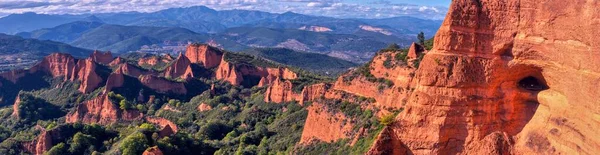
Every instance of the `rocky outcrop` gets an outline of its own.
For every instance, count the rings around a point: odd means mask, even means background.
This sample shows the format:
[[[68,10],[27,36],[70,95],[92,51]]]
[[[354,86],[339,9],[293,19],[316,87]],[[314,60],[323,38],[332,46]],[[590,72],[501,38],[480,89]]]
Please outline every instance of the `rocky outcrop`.
[[[193,63],[201,63],[206,68],[213,68],[218,66],[221,62],[223,56],[223,52],[220,50],[206,44],[192,44],[187,47],[185,54],[185,56]]]
[[[235,65],[224,60],[224,56],[223,59],[220,64],[215,73],[215,78],[218,79],[230,82],[233,85],[239,85],[241,84],[243,80],[243,76],[242,75],[237,69]]]
[[[300,95],[300,104],[303,105],[305,101],[312,101],[325,97],[326,94],[329,89],[330,89],[331,85],[326,83],[319,83],[321,84],[316,84],[304,87]]]
[[[374,141],[373,145],[366,154],[367,155],[381,155],[398,154],[405,155],[412,154],[408,148],[402,144],[397,141],[396,142],[393,138],[395,137],[394,133],[390,127],[386,126],[377,136]]]
[[[101,64],[107,65],[111,63],[113,61],[113,57],[110,51],[103,53],[99,51],[94,51],[90,56],[90,57],[93,61],[98,63]]]
[[[147,118],[146,116],[146,121],[157,125],[160,127],[159,136],[161,137],[170,136],[176,133],[177,133],[178,129],[176,124],[168,120],[163,118],[153,117],[148,116]]]
[[[29,153],[36,155],[42,155],[47,151],[51,149],[54,144],[53,143],[53,137],[58,137],[59,135],[58,136],[59,133],[53,130],[47,131],[43,129],[42,130],[39,136],[32,141],[26,142],[22,145],[24,150]]]
[[[170,66],[165,69],[164,73],[165,77],[186,79],[194,77],[191,66],[191,63],[189,59],[180,53],[178,57]]]
[[[141,75],[151,74],[145,70],[133,65],[126,63],[124,63],[118,66],[120,67],[116,69],[119,70],[124,74],[134,77],[138,77]]]
[[[300,98],[300,96],[294,93],[292,89],[293,85],[290,81],[286,80],[280,80],[278,79],[269,86],[266,91],[264,101],[267,102],[272,102],[279,103],[293,101],[298,101]]]
[[[41,62],[32,67],[31,71],[33,72],[40,71],[44,71],[48,73],[53,77],[55,77],[64,76],[66,80],[67,79],[72,76],[73,76],[73,72],[76,64],[76,61],[71,55],[62,53],[55,53],[45,57]]]
[[[122,70],[121,69],[117,69],[115,72],[111,73],[107,79],[105,88],[104,93],[105,94],[109,92],[114,88],[117,88],[123,86],[125,78],[124,76],[125,76]]]
[[[80,86],[79,91],[83,93],[89,93],[99,87],[102,81],[102,78],[98,75],[96,74],[96,70],[97,64],[90,58],[88,59],[78,61],[77,65],[73,69],[73,74],[70,79],[72,81],[78,80],[81,82]]]
[[[145,150],[142,155],[163,155],[162,151],[157,147],[159,146],[153,146],[155,147],[151,147]]]
[[[197,108],[198,110],[198,111],[202,112],[212,110],[212,107],[209,105],[205,103],[200,104]]]
[[[118,57],[116,58],[108,64],[108,65],[112,67],[114,66],[118,66],[118,65],[126,63],[126,60],[120,57]]]
[[[425,47],[421,46],[423,45],[417,44],[413,42],[409,48],[407,55],[407,58],[410,59],[414,59],[418,58],[418,56],[425,52]]]
[[[325,105],[318,102],[314,102],[311,106],[307,108],[308,112],[308,115],[305,123],[300,142],[298,142],[302,145],[306,145],[315,142],[325,142],[330,143],[340,139],[349,138],[353,135],[351,134],[353,127],[353,125],[350,120],[340,113],[334,113]]]
[[[187,90],[184,84],[184,83],[172,81],[168,80],[164,78],[151,75],[143,75],[139,77],[140,82],[144,85],[158,92],[162,93],[187,94]]]
[[[20,99],[20,95],[17,95],[17,96],[13,105],[13,110],[12,117],[14,117],[18,119],[19,119],[19,113],[20,115],[19,111],[20,101],[21,103]]]
[[[454,0],[447,17],[435,38],[434,48],[426,54],[413,80],[415,91],[411,93],[404,112],[400,113],[391,127],[393,133],[392,142],[406,146],[408,154],[593,154],[600,151],[600,140],[592,137],[600,136],[595,127],[600,125],[600,115],[599,102],[596,98],[600,93],[597,88],[600,77],[600,58],[597,53],[600,45],[597,41],[600,30],[598,24],[600,3],[589,1],[547,1],[535,0],[529,1],[507,0]],[[404,154],[407,152],[393,149],[390,154]]]
[[[120,121],[130,121],[143,118],[143,114],[135,110],[121,110],[116,104],[111,102],[108,95],[101,95],[96,98],[84,102],[76,106],[75,110],[67,114],[66,118],[66,122],[68,123],[83,122],[81,123],[92,124],[94,123],[99,124],[106,125]]]

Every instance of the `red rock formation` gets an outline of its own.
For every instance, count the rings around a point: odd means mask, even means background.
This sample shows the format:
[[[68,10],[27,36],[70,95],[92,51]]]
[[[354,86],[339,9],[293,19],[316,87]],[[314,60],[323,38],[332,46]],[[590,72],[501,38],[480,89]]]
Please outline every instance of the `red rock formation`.
[[[138,65],[141,66],[147,65],[152,66],[156,65],[160,61],[158,56],[152,56],[148,57],[140,58],[138,61]]]
[[[169,136],[174,134],[177,133],[178,129],[176,124],[168,120],[163,118],[151,117],[146,117],[146,121],[151,122],[149,123],[157,124],[161,128],[159,132],[159,136],[162,137]]]
[[[123,73],[130,76],[135,77],[140,77],[138,76],[148,74],[146,71],[137,67],[127,63],[122,63],[124,64],[119,65],[118,71],[119,70]]]
[[[323,104],[316,102],[306,109],[309,111],[305,124],[299,144],[304,145],[309,144],[316,141],[326,142],[330,143],[339,140],[339,139],[350,138],[352,134],[351,135],[353,124],[343,114],[337,113],[331,113],[327,107]]]
[[[417,44],[413,42],[410,47],[408,51],[407,58],[410,59],[414,59],[418,58],[418,57],[420,54],[425,52],[425,48],[422,45],[418,44]]]
[[[114,88],[117,88],[123,86],[124,82],[124,75],[122,70],[121,69],[117,69],[116,71],[110,74],[106,82],[106,84],[104,92],[105,94],[109,92]]]
[[[32,67],[31,71],[34,72],[38,70],[44,71],[48,73],[53,77],[55,77],[64,76],[66,80],[67,79],[73,75],[73,69],[75,68],[75,64],[76,64],[75,60],[71,55],[60,53],[55,53],[46,57],[38,64],[33,67]]]
[[[162,151],[157,147],[159,146],[153,146],[155,147],[151,147],[145,150],[142,155],[163,155]]]
[[[595,128],[600,122],[599,100],[600,92],[597,88],[600,77],[600,44],[597,39],[599,35],[600,1],[551,1],[533,0],[529,1],[507,0],[454,0],[447,17],[435,38],[434,48],[425,56],[416,74],[414,91],[410,96],[405,110],[396,119],[397,123],[391,126],[393,134],[392,142],[404,145],[410,154],[594,154],[600,150],[600,135]],[[393,149],[391,154],[404,154],[404,151]]]
[[[293,85],[290,81],[286,80],[285,81],[281,80],[275,80],[275,82],[268,87],[265,93],[265,96],[264,101],[267,102],[272,102],[279,103],[292,101],[296,100],[297,102],[300,98],[299,95],[295,94],[292,89]]]
[[[110,64],[113,60],[113,57],[110,51],[103,53],[99,51],[95,50],[90,56],[91,59],[95,62],[106,65]]]
[[[84,102],[76,106],[75,110],[67,114],[66,118],[66,122],[69,123],[80,122],[90,124],[94,123],[98,124],[107,125],[119,121],[129,121],[143,118],[143,114],[135,110],[121,110],[116,104],[111,102],[107,95],[101,95],[96,98]]]
[[[209,105],[205,103],[203,103],[199,105],[197,109],[201,112],[212,110],[212,107]]]
[[[164,70],[165,77],[178,78],[186,79],[191,78],[193,77],[193,73],[191,67],[191,63],[189,59],[180,53],[180,54],[173,64],[172,64]]]
[[[205,44],[192,44],[187,47],[185,54],[185,56],[193,63],[199,63],[203,64],[206,68],[213,68],[218,66],[221,62],[223,56],[223,52],[222,51],[218,49]]]
[[[36,155],[42,155],[47,151],[53,146],[52,139],[53,135],[52,133],[54,132],[50,131],[42,130],[41,134],[35,139],[34,140],[29,142],[25,142],[23,145],[24,150],[29,153]]]
[[[100,86],[102,79],[99,75],[97,75],[95,71],[97,66],[96,67],[97,64],[91,59],[84,59],[86,60],[82,60],[78,61],[77,65],[73,69],[73,74],[70,79],[72,81],[78,80],[81,82],[79,90],[80,92],[87,93],[91,92]]]
[[[168,80],[161,77],[159,77],[151,75],[143,75],[139,77],[140,82],[144,85],[158,92],[165,93],[186,94],[187,90],[184,84],[184,83],[177,82]]]
[[[20,95],[17,95],[17,96],[13,105],[13,110],[12,117],[14,117],[18,119],[19,117],[19,106],[21,101],[20,100]]]
[[[235,65],[225,61],[224,56],[223,59],[220,64],[215,73],[216,80],[217,79],[218,79],[230,82],[233,85],[240,85],[243,80],[243,77],[241,73],[237,70]]]
[[[390,127],[385,127],[379,134],[374,141],[373,147],[371,147],[367,153],[364,154],[369,155],[387,155],[395,153],[398,154],[406,155],[411,154],[410,150],[405,146],[397,141],[396,142],[393,138],[395,137],[394,133]]]
[[[28,70],[11,70],[13,71],[3,72],[5,73],[0,73],[0,77],[1,77],[14,83],[16,83],[21,77],[25,76],[26,73],[31,72]]]
[[[300,105],[304,105],[304,102],[307,101],[313,101],[321,98],[324,97],[331,86],[330,84],[323,83],[317,84],[316,84],[304,87],[300,96]]]
[[[110,65],[108,66],[116,66],[127,62],[123,59],[124,58],[118,57],[116,58],[108,64]]]

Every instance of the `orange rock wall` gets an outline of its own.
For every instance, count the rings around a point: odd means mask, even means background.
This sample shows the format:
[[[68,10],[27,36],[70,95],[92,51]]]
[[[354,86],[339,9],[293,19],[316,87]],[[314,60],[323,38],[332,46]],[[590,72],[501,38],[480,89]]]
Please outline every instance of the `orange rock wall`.
[[[213,47],[209,46],[205,44],[194,44],[188,46],[186,52],[185,51],[185,56],[193,63],[201,63],[207,68],[213,68],[218,66],[221,62],[223,56],[223,52]]]
[[[101,95],[97,97],[97,98],[83,102],[76,107],[75,110],[67,114],[66,119],[66,123],[71,123],[80,122],[90,124],[94,123],[99,124],[106,125],[122,120],[130,120],[141,119],[144,115],[135,110],[131,110],[125,111],[120,109],[116,104],[111,102],[107,95]]]
[[[346,118],[343,114],[339,113],[336,114],[329,112],[325,105],[316,102],[306,109],[309,111],[309,112],[305,123],[300,142],[300,144],[304,145],[319,141],[324,142],[334,142],[340,139],[350,138],[353,127],[353,125],[350,120]]]
[[[447,17],[435,38],[434,48],[425,56],[416,74],[415,92],[411,95],[405,110],[396,119],[397,123],[392,126],[394,136],[393,141],[401,143],[413,154],[594,154],[600,151],[600,139],[594,138],[600,136],[595,127],[600,125],[600,100],[596,99],[600,92],[597,88],[600,77],[600,57],[598,37],[600,32],[600,1],[551,1],[533,0],[529,1],[507,0],[454,0]],[[519,80],[532,76],[548,88],[541,90],[529,90],[519,87]],[[399,150],[392,150],[394,154],[404,154]]]
[[[143,75],[139,77],[140,82],[144,85],[158,92],[165,93],[185,94],[187,93],[187,89],[185,87],[184,83],[177,82],[171,81],[168,80],[160,77],[158,77],[151,75]]]

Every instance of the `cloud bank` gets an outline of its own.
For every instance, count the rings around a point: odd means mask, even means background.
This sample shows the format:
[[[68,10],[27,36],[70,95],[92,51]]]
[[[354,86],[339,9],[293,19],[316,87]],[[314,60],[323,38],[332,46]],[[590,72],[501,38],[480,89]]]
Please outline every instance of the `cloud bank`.
[[[447,8],[442,6],[430,6],[406,4],[396,3],[384,0],[364,0],[359,2],[346,0],[24,0],[0,0],[0,16],[16,13],[32,12],[48,14],[75,14],[98,13],[123,12],[133,11],[144,12],[153,12],[169,8],[184,7],[203,5],[219,10],[241,9],[248,10],[254,10],[277,13],[281,13],[290,11],[303,14],[335,17],[342,18],[384,18],[402,16],[409,16],[433,19],[441,19],[446,15]]]

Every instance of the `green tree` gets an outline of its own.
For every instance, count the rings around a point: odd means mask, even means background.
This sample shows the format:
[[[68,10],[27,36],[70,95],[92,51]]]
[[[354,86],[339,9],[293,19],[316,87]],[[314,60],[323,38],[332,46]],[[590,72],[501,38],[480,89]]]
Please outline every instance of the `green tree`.
[[[66,152],[66,147],[64,143],[60,143],[54,146],[48,151],[45,153],[43,154],[46,155],[61,155],[68,154],[68,152]]]
[[[147,147],[148,149],[148,142],[144,134],[140,132],[135,132],[124,139],[119,148],[123,155],[137,155],[142,153]]]
[[[96,138],[90,135],[84,134],[80,132],[77,132],[73,137],[72,141],[70,145],[69,152],[71,152],[73,154],[83,154],[85,150],[91,146],[93,146],[93,142],[96,141]]]
[[[120,104],[120,109],[125,110],[130,109],[132,107],[131,103],[130,103],[126,100],[124,99],[120,101],[119,106]]]
[[[420,32],[417,37],[418,40],[420,45],[425,45],[425,37],[423,32]]]

